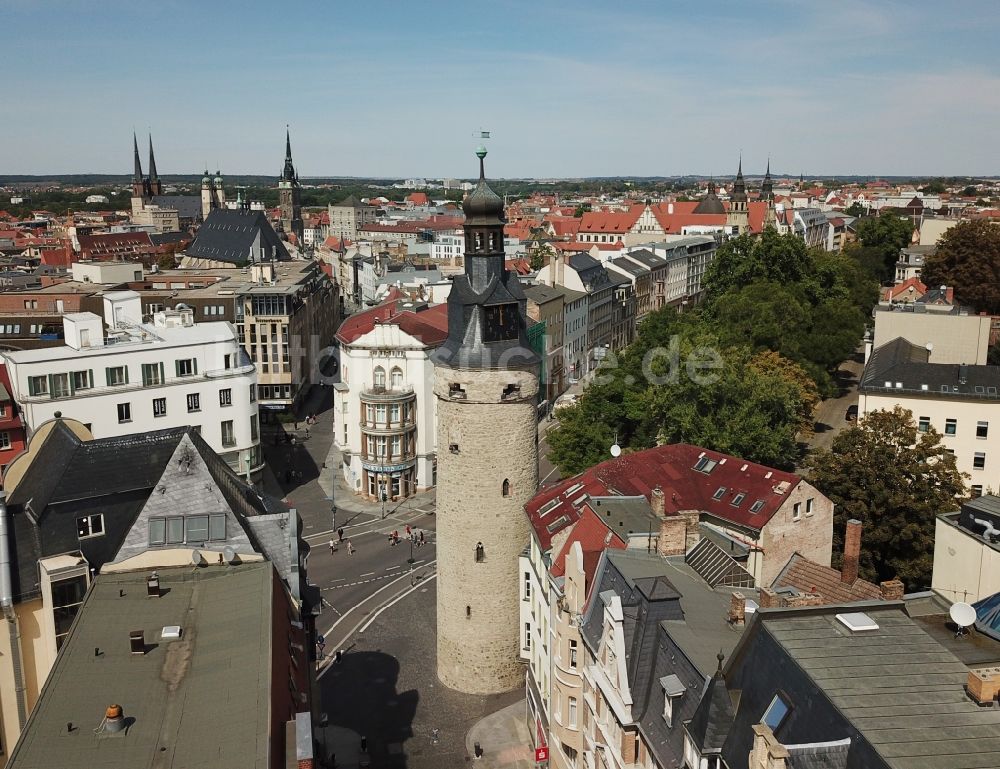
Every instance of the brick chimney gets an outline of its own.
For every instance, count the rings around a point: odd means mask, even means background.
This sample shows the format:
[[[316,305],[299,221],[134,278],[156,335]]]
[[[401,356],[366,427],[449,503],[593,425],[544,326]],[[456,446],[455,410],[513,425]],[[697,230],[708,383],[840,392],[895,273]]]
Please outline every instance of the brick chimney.
[[[890,581],[884,581],[880,583],[880,587],[882,599],[886,601],[897,601],[903,599],[904,591],[904,585],[900,580],[895,579]]]
[[[664,515],[665,507],[665,500],[664,493],[661,487],[658,485],[650,490],[650,504],[653,514],[662,519]]]
[[[849,519],[846,525],[841,576],[841,581],[846,584],[852,584],[858,579],[860,554],[862,525],[861,521],[854,519]]]
[[[678,516],[666,516],[661,519],[659,535],[657,546],[657,551],[661,556],[682,555],[686,554],[686,533],[687,523],[684,517]]]
[[[762,586],[759,590],[758,606],[762,609],[769,608],[777,608],[783,605],[782,598],[773,590]]]
[[[973,669],[969,671],[967,687],[968,693],[978,704],[987,704],[993,702],[1000,694],[1000,667],[991,667],[987,668]]]
[[[735,591],[731,595],[731,599],[728,617],[729,623],[733,625],[742,625],[745,623],[746,603],[746,597]]]

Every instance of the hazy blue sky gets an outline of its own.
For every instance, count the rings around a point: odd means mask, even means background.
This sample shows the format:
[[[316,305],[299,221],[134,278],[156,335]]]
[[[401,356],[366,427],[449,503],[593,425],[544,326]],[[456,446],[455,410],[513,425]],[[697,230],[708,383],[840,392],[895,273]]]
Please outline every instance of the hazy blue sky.
[[[132,130],[152,131],[160,173],[194,173],[218,166],[226,173],[279,173],[282,164],[285,123],[291,123],[293,151],[301,175],[471,176],[479,128],[492,130],[488,168],[491,176],[655,175],[733,173],[741,149],[746,171],[762,172],[768,153],[778,171],[797,174],[997,174],[1000,169],[996,138],[1000,129],[1000,1],[836,0],[561,2],[522,0],[431,2],[184,2],[180,0],[0,0],[0,28],[4,29],[0,173],[130,172]]]

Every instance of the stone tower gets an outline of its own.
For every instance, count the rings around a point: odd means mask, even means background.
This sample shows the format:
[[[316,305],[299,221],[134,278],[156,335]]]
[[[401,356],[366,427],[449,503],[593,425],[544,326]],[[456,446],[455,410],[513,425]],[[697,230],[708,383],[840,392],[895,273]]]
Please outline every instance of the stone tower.
[[[486,184],[484,170],[485,148],[479,147],[480,175],[478,185],[464,201],[465,270],[454,281],[448,300],[448,339],[435,353],[434,389],[438,416],[437,527],[437,674],[445,686],[468,693],[485,694],[507,691],[523,684],[524,671],[518,660],[519,636],[519,602],[518,556],[528,542],[529,530],[523,507],[537,490],[537,406],[539,360],[526,339],[526,298],[516,276],[506,270],[503,243],[504,212],[502,200]]]
[[[304,226],[301,214],[301,193],[297,174],[293,164],[290,143],[290,135],[286,127],[286,152],[283,170],[278,183],[279,191],[279,203],[282,227],[286,233],[295,233],[300,248],[302,244]]]
[[[740,158],[738,171],[730,198],[730,206],[727,216],[727,228],[730,233],[737,235],[746,234],[749,230],[749,217],[748,200],[745,181],[742,172],[742,163]]]
[[[201,202],[202,220],[207,219],[212,210],[217,207],[212,187],[212,179],[207,168],[201,181]]]

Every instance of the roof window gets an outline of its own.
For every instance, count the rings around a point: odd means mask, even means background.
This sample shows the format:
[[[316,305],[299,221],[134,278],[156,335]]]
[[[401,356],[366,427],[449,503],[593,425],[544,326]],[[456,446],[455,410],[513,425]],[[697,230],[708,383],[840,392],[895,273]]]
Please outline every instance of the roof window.
[[[853,633],[865,631],[879,630],[879,625],[867,614],[860,612],[836,614],[836,619]]]
[[[783,698],[780,694],[776,694],[761,718],[761,722],[767,725],[773,733],[780,727],[790,711],[790,705]]]
[[[731,502],[731,506],[738,507],[746,497],[746,494],[741,492],[741,493],[736,494]]]
[[[727,490],[725,486],[720,486],[713,495],[713,500],[721,500]]]
[[[706,456],[701,456],[693,469],[706,474],[710,473],[718,463]]]
[[[750,507],[750,513],[758,513],[762,509],[764,505],[764,501],[757,499]]]

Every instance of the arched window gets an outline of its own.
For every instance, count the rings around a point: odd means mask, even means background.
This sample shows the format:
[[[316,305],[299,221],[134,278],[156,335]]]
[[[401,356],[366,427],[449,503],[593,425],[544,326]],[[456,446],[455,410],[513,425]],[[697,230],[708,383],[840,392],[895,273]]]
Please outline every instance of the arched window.
[[[483,562],[485,557],[484,547],[482,542],[478,542],[475,549],[475,558],[476,562]]]
[[[510,483],[509,479],[504,479],[502,486],[502,493],[503,497],[510,497]]]
[[[386,374],[384,368],[379,366],[374,369],[373,380],[374,387],[385,387],[386,381]]]
[[[400,367],[392,367],[390,374],[390,381],[392,389],[403,387],[403,373]]]

